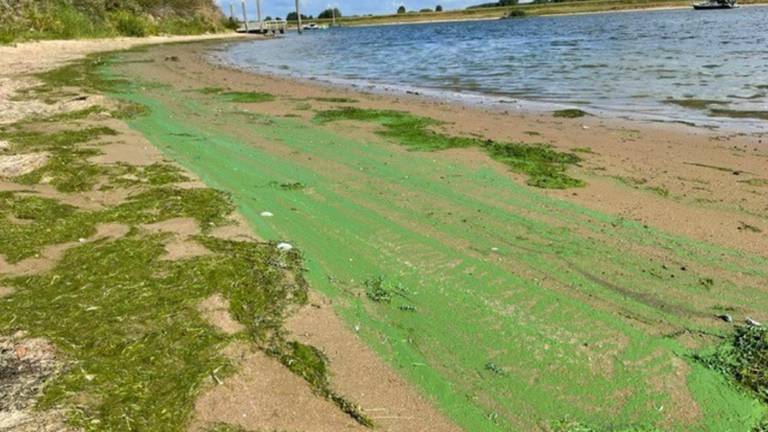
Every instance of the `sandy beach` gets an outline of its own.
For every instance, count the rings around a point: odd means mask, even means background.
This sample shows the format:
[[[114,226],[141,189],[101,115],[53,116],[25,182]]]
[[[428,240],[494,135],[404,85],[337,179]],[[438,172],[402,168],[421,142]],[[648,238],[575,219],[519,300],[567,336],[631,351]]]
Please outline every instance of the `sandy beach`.
[[[362,413],[382,431],[565,430],[552,425],[571,418],[559,410],[571,409],[600,423],[618,416],[623,423],[651,421],[669,430],[746,424],[763,414],[760,408],[703,366],[688,361],[692,353],[720,344],[733,324],[720,318],[767,320],[763,265],[768,257],[768,136],[706,129],[683,125],[596,117],[558,118],[551,113],[463,105],[411,94],[382,94],[242,71],[214,62],[216,52],[243,39],[226,36],[29,43],[0,49],[0,125],[98,108],[73,121],[33,123],[33,132],[54,133],[65,126],[77,129],[108,127],[114,130],[82,148],[100,150],[87,161],[107,171],[131,165],[143,172],[156,163],[176,167],[186,178],[171,183],[179,191],[212,188],[230,195],[237,210],[216,224],[184,214],[139,224],[122,220],[17,259],[0,254],[0,280],[60,271],[58,264],[77,255],[67,251],[131,240],[139,231],[165,252],[150,263],[189,262],[218,253],[213,239],[287,245],[302,251],[279,272],[286,287],[307,278],[309,293],[305,304],[289,302],[276,333],[287,342],[314,347],[328,362],[329,387],[312,387],[306,371],[298,373],[265,342],[243,336],[258,321],[229,305],[241,300],[207,290],[181,304],[201,317],[222,339],[214,347],[234,368],[220,379],[218,363],[196,381],[182,414],[184,430],[208,431],[220,424],[247,430],[368,430],[355,415]],[[134,172],[103,175],[92,186],[76,192],[62,192],[55,177],[28,185],[17,178],[45,168],[56,151],[3,155],[0,148],[0,193],[55,199],[86,212],[119,207],[154,184]],[[584,185],[560,190],[529,186],[530,175],[476,145],[426,150],[404,146],[385,121],[401,115],[410,122],[406,132],[431,141],[460,136],[473,143],[519,143],[579,157],[564,170]],[[125,88],[92,94],[77,90],[54,102],[17,96],[37,83],[30,74],[50,70],[94,53],[133,48],[152,45],[120,56],[107,66],[110,74],[128,83]],[[29,401],[1,420],[22,430],[63,425],[66,403],[39,414]],[[11,351],[34,344],[42,360],[53,363],[55,348],[21,334],[0,342]],[[145,106],[148,113],[124,118],[111,115],[122,102]],[[323,122],[323,116],[352,112],[384,117],[381,123],[344,118]],[[0,285],[0,298],[14,299],[16,289]],[[165,214],[162,202],[147,214]],[[22,217],[10,214],[8,220],[22,225]]]
[[[410,94],[386,95],[266,75],[257,75],[212,63],[204,48],[183,48],[181,66],[170,72],[187,77],[205,77],[202,86],[217,86],[224,82],[237,89],[271,91],[287,98],[314,97],[344,97],[358,99],[362,108],[401,110],[446,122],[442,129],[452,134],[474,136],[486,139],[545,143],[562,150],[591,149],[581,155],[585,159],[576,172],[587,181],[587,186],[576,190],[543,192],[560,198],[686,236],[768,256],[767,221],[764,216],[768,203],[764,195],[765,165],[768,160],[768,136],[761,134],[745,134],[734,131],[721,132],[684,125],[602,118],[590,116],[574,119],[555,118],[549,113],[526,112],[519,109],[485,109],[480,106],[468,106]],[[480,165],[490,165],[503,172],[502,166],[477,152],[459,150],[450,152],[459,160]],[[290,112],[286,103],[261,104],[260,111],[280,115]],[[743,230],[744,225],[756,226],[761,231]]]

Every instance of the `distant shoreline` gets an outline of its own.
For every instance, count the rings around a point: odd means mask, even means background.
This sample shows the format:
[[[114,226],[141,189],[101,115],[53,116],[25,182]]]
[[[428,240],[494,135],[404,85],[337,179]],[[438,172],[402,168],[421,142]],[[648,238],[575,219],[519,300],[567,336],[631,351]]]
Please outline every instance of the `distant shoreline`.
[[[577,2],[561,3],[550,5],[522,5],[515,7],[490,8],[486,10],[469,11],[465,10],[422,14],[407,14],[403,17],[396,15],[390,15],[341,19],[340,26],[355,27],[388,26],[402,25],[459,22],[490,21],[501,19],[511,10],[521,10],[528,13],[528,8],[534,9],[530,14],[520,18],[547,16],[570,16],[600,14],[692,9],[693,0],[689,2],[662,2],[645,6],[628,3],[614,2],[618,7],[592,10],[588,9],[592,2]],[[768,7],[768,0],[759,0],[740,4],[741,8],[754,7]],[[307,22],[327,23],[331,20],[308,20]],[[567,11],[568,7],[581,8],[586,10],[579,10]],[[563,9],[564,11],[558,13],[555,9]],[[609,4],[612,2],[601,2],[601,4]],[[419,15],[425,16],[420,19]]]

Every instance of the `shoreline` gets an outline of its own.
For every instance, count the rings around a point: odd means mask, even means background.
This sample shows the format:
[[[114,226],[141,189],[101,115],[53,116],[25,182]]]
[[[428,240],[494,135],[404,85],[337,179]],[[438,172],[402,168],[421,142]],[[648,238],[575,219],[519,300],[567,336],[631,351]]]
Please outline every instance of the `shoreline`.
[[[626,13],[656,11],[693,9],[691,4],[682,5],[658,6],[642,7],[644,6],[577,12],[548,13],[538,14],[535,13],[521,18],[533,18],[563,16],[573,16],[618,13]],[[446,23],[471,21],[492,21],[502,19],[504,16],[466,17],[462,17],[439,19],[407,20],[397,21],[395,15],[390,15],[393,21],[376,22],[356,24],[352,22],[341,21],[343,26],[358,27],[391,26],[415,24],[413,25],[436,23]],[[763,7],[768,7],[768,1],[764,1],[738,5],[740,8]],[[518,9],[525,10],[525,5],[519,5]],[[309,20],[309,22],[325,22],[322,20]]]
[[[401,76],[391,74],[377,62],[368,65],[367,74],[348,56],[335,58],[334,64],[319,58],[312,68],[297,62],[289,56],[280,56],[281,48],[299,54],[305,45],[314,47],[326,40],[332,45],[339,38],[354,37],[354,31],[340,33],[318,34],[305,40],[292,36],[282,41],[273,41],[262,47],[265,52],[274,52],[273,60],[255,61],[249,65],[256,46],[245,43],[232,47],[228,53],[213,55],[223,64],[257,73],[300,81],[307,84],[320,83],[340,88],[351,87],[355,90],[385,94],[414,94],[439,100],[470,105],[494,106],[500,110],[533,111],[553,111],[566,108],[578,108],[601,117],[623,118],[651,122],[678,123],[719,130],[724,132],[768,133],[768,127],[760,104],[765,92],[756,75],[727,81],[730,85],[743,89],[729,93],[706,87],[708,76],[701,78],[691,77],[683,70],[672,68],[659,78],[659,84],[646,89],[637,86],[639,71],[649,66],[640,64],[625,73],[619,74],[617,65],[599,55],[576,62],[561,85],[548,85],[544,78],[557,79],[560,75],[556,69],[542,66],[541,77],[512,83],[494,81],[506,72],[493,62],[484,64],[475,83],[459,65],[449,73],[423,69],[417,74],[410,69],[404,69]],[[580,90],[582,83],[589,82],[592,68],[597,67],[605,71],[594,82],[596,87]],[[509,74],[532,73],[531,69],[523,64],[518,68],[511,64]],[[431,38],[438,29],[412,31],[421,37]],[[702,70],[724,67],[729,64],[712,60]],[[687,14],[664,15],[665,19],[686,20]],[[396,41],[400,32],[381,31]],[[472,25],[464,31],[483,31],[483,26]],[[494,26],[489,31],[503,31],[507,26]],[[615,85],[621,86],[616,92],[605,91]],[[565,25],[565,22],[555,21],[548,25]],[[441,58],[439,62],[451,62],[448,58]],[[517,43],[530,44],[525,38]],[[681,93],[683,86],[689,90]]]
[[[38,178],[0,180],[0,191],[22,199],[57,199],[94,218],[115,217],[119,223],[71,236],[25,261],[0,255],[4,270],[35,277],[0,280],[0,305],[30,312],[17,317],[40,336],[60,338],[61,323],[97,319],[85,334],[128,334],[128,347],[150,322],[165,325],[184,311],[177,334],[195,324],[193,341],[212,340],[214,344],[194,350],[213,358],[191,378],[145,380],[148,367],[160,367],[150,357],[138,363],[114,362],[125,369],[111,379],[87,357],[75,371],[79,388],[86,394],[115,394],[97,387],[139,374],[145,378],[116,388],[132,396],[126,409],[137,410],[135,396],[164,422],[166,410],[150,398],[167,387],[132,395],[132,390],[156,383],[183,386],[184,403],[172,420],[187,430],[206,432],[223,424],[253,430],[365,431],[359,419],[372,419],[381,431],[534,430],[578,419],[574,427],[615,422],[661,425],[666,430],[740,430],[759,421],[766,409],[715,372],[691,361],[692,355],[721,343],[732,327],[716,314],[731,313],[736,321],[768,319],[763,287],[768,251],[764,164],[768,158],[760,137],[597,117],[559,119],[548,113],[502,112],[406,95],[383,95],[260,75],[207,62],[208,52],[231,42],[211,41],[197,44],[163,45],[117,54],[121,60],[100,68],[133,84],[95,92],[65,88],[53,106],[35,98],[13,102],[0,122],[44,134],[109,125],[75,147],[102,170],[80,169],[86,183],[62,183],[74,165]],[[564,171],[587,185],[560,190],[530,186],[531,175],[492,155],[493,143],[580,157]],[[21,48],[22,57],[2,56],[17,72],[0,78],[0,95],[15,95],[30,67],[48,68],[67,55],[73,61],[87,52],[122,48],[86,41]],[[280,354],[264,355],[259,325],[264,317],[255,298],[267,273],[285,281],[284,288],[311,283],[304,303],[301,289],[285,293],[286,317]],[[128,297],[157,299],[137,306],[135,326],[119,327],[128,316],[109,295],[146,286],[145,282],[164,284]],[[148,204],[137,227],[137,211],[112,213],[113,206],[141,203],[146,190],[164,192],[173,187],[176,194]],[[175,338],[148,350],[173,354],[193,343]],[[230,281],[231,268],[222,268],[200,284],[205,269],[232,260],[242,272]],[[408,147],[405,140],[414,136],[428,143],[460,143],[451,149]],[[72,304],[55,290],[83,290],[104,286]],[[319,369],[305,368],[306,357],[324,359],[320,387],[310,379]],[[217,201],[224,192],[239,209],[233,220],[219,221],[228,201]],[[146,256],[148,246],[152,255],[114,278],[115,265],[135,265],[127,256]],[[23,227],[32,215],[22,207],[7,223]],[[37,323],[39,308],[55,305],[54,321]],[[9,136],[12,156],[29,144],[18,134]],[[58,46],[57,59],[37,66],[37,55]],[[12,336],[10,353],[28,346],[23,331]],[[389,123],[391,117],[417,123],[404,134]],[[88,73],[58,75],[62,81],[96,79]],[[0,330],[20,329],[16,318],[0,320]],[[97,409],[102,400],[77,398],[74,403]],[[79,360],[77,337],[62,347]],[[302,253],[274,254],[279,242]],[[175,267],[190,280],[165,280]],[[179,301],[178,307],[146,313],[170,301]],[[73,185],[83,191],[66,194],[57,189]],[[325,123],[322,116],[355,114]],[[191,297],[167,297],[183,288]],[[134,106],[135,111],[113,108],[114,103]],[[149,419],[149,414],[132,412],[134,419]],[[124,416],[104,419],[122,425]],[[251,291],[231,292],[245,283]],[[18,115],[35,121],[14,123]],[[44,170],[46,158],[33,159]],[[70,150],[44,147],[50,153]]]
[[[524,114],[534,114],[551,113],[558,110],[575,108],[608,121],[625,121],[647,125],[687,126],[696,129],[724,133],[744,133],[755,136],[768,136],[768,124],[763,120],[755,118],[712,117],[678,119],[660,114],[647,113],[608,107],[596,107],[590,104],[548,101],[541,101],[510,96],[413,86],[399,86],[383,83],[373,83],[360,80],[351,80],[324,78],[286,74],[270,70],[259,70],[240,65],[223,58],[217,58],[217,54],[211,54],[206,58],[215,64],[260,76],[297,82],[303,85],[321,87],[336,91],[351,91],[357,93],[380,95],[393,98],[412,97],[436,103],[445,103],[465,106],[472,109],[489,110],[500,113],[512,111]],[[232,41],[238,43],[244,41]]]
[[[535,18],[565,16],[572,16],[589,15],[613,13],[624,13],[671,10],[689,9],[692,6],[660,6],[656,7],[644,7],[608,10],[581,12],[551,13],[553,14],[534,14],[520,18]],[[471,22],[480,21],[494,21],[502,19],[504,17],[489,16],[491,17],[464,18],[429,20],[419,20],[411,21],[407,20],[378,23],[362,24],[354,24],[348,26],[350,27],[367,27],[384,26],[415,25],[441,23]],[[751,5],[748,6],[768,6],[768,2],[767,4]]]
[[[732,387],[719,387],[712,372],[686,360],[686,356],[717,343],[715,336],[689,337],[689,331],[704,335],[722,334],[728,328],[711,311],[731,307],[739,314],[762,319],[757,282],[766,253],[763,216],[749,214],[743,199],[752,198],[751,205],[765,205],[753,198],[766,154],[753,148],[758,138],[724,135],[684,127],[662,128],[597,118],[559,119],[547,114],[501,113],[410,97],[396,97],[342,90],[249,73],[203,62],[207,47],[165,47],[118,66],[120,72],[146,81],[146,92],[125,94],[134,101],[151,105],[151,115],[131,125],[149,136],[166,154],[231,193],[260,237],[296,244],[305,254],[311,286],[331,300],[334,309],[366,344],[461,426],[472,431],[525,430],[556,421],[550,404],[558,403],[557,416],[579,408],[545,390],[557,385],[558,395],[595,385],[590,394],[610,396],[614,385],[634,384],[631,404],[596,402],[601,407],[579,417],[592,424],[619,415],[665,426],[665,430],[688,430],[694,424],[716,430],[739,427],[720,410],[740,410],[739,421],[751,422],[758,407],[733,399],[716,402],[702,395],[725,394]],[[586,186],[553,191],[530,185],[530,176],[487,154],[484,145],[521,142],[539,149],[542,142],[558,154],[579,154],[581,162],[567,168],[567,174],[586,182]],[[616,370],[611,366],[637,357],[637,350],[669,374],[666,387],[657,387],[659,368]],[[575,362],[549,362],[562,373],[542,376],[540,367],[516,368],[519,363],[550,358],[552,347]],[[543,380],[530,399],[508,398],[520,389],[513,383]],[[428,121],[429,131],[399,131],[391,120]],[[661,394],[670,409],[661,413],[642,409],[650,394]],[[574,339],[600,340],[577,350],[556,336],[560,330],[575,334]],[[456,148],[421,149],[407,140],[414,136],[438,145],[458,143]],[[465,397],[480,381],[485,386],[480,400]],[[496,331],[485,331],[477,324],[489,320],[500,323]],[[488,422],[488,407],[498,413],[498,426]],[[600,347],[619,340],[623,345],[606,353]],[[172,65],[161,61],[171,55],[180,59]],[[514,375],[514,381],[488,377]],[[719,199],[716,203],[700,202],[703,197]],[[339,121],[323,122],[329,116],[339,116]]]
[[[760,164],[768,155],[768,142],[763,131],[744,135],[737,129],[710,129],[674,121],[664,122],[616,117],[589,116],[575,119],[556,119],[545,109],[533,111],[502,106],[458,103],[424,95],[378,92],[315,80],[290,77],[277,74],[265,74],[233,65],[217,63],[206,54],[197,54],[201,60],[212,62],[213,67],[223,67],[239,74],[253,75],[264,87],[277,87],[289,94],[311,93],[338,94],[363,100],[365,106],[390,108],[423,114],[449,122],[451,132],[478,136],[494,131],[488,138],[511,137],[531,142],[531,137],[521,130],[546,130],[533,137],[545,136],[547,143],[561,149],[590,148],[603,160],[585,170],[600,186],[573,194],[551,191],[547,193],[604,211],[626,216],[702,240],[716,241],[731,247],[737,247],[768,256],[768,237],[760,233],[746,242],[731,235],[733,231],[739,232],[739,216],[748,225],[764,226],[768,220],[757,216],[763,203],[758,199],[748,214],[743,214],[741,202],[750,198],[751,192],[713,198],[705,195],[698,182],[715,180],[701,180],[719,172],[724,179],[742,180],[735,172],[760,177]],[[693,160],[674,167],[668,162],[671,156],[683,161],[689,159],[685,146],[691,146],[700,151]],[[667,205],[685,214],[686,223],[681,226],[679,221],[667,221]],[[617,199],[627,192],[634,197],[619,198],[618,209],[611,209],[612,205],[599,197],[605,193]],[[636,208],[631,202],[649,202],[654,204],[643,209]],[[733,152],[734,148],[750,149],[744,156]],[[595,135],[604,135],[599,146],[594,146]],[[717,229],[712,229],[706,221],[711,218],[716,221]],[[628,156],[639,160],[625,167]],[[659,159],[651,155],[658,152],[668,153]],[[611,170],[605,173],[601,164],[610,164]],[[698,166],[715,167],[708,169],[690,170]],[[645,171],[651,178],[637,177]],[[652,141],[647,142],[643,132],[647,132]],[[615,140],[622,143],[618,148],[611,142]],[[654,192],[657,187],[664,191],[662,195]],[[601,149],[612,153],[608,159]],[[721,141],[730,143],[729,147],[722,147]],[[664,148],[677,142],[675,149]],[[722,162],[729,159],[733,162],[727,165]],[[721,200],[731,202],[724,207]],[[643,149],[635,148],[641,141]],[[690,202],[681,206],[680,200]],[[733,211],[734,216],[724,216]],[[470,112],[470,119],[463,119]]]

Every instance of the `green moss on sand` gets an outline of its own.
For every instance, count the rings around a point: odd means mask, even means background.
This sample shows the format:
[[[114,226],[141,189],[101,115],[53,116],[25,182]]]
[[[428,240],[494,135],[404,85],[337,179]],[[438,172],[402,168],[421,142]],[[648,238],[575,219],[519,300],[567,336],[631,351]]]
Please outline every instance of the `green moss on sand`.
[[[553,112],[553,116],[557,118],[578,118],[590,115],[583,110],[577,109],[564,109]]]
[[[475,138],[450,136],[436,131],[429,127],[440,125],[440,122],[427,118],[415,116],[409,113],[397,111],[362,109],[347,107],[334,110],[320,111],[314,119],[320,124],[343,120],[366,121],[380,124],[384,128],[376,132],[380,135],[394,140],[412,150],[423,151],[432,151],[456,148],[478,147],[484,150],[493,158],[503,163],[515,171],[529,176],[528,184],[536,187],[558,189],[583,186],[584,182],[566,174],[567,168],[578,163],[581,159],[576,155],[555,150],[551,147],[543,144],[505,143]]]
[[[237,92],[234,91],[230,92],[224,92],[219,95],[225,100],[236,103],[262,103],[274,101],[275,99],[274,95],[268,93],[260,92]]]
[[[284,270],[274,264],[279,262],[291,269],[297,269],[297,256],[282,256],[271,244],[226,242],[202,239],[213,255],[171,263],[161,259],[165,252],[161,236],[134,235],[122,239],[83,245],[69,251],[52,271],[39,276],[5,279],[3,283],[16,289],[14,295],[0,302],[0,333],[7,334],[20,329],[52,340],[71,366],[47,388],[41,408],[76,405],[72,420],[73,424],[91,430],[182,430],[200,387],[213,375],[224,377],[231,366],[219,353],[227,339],[202,319],[195,307],[198,302],[217,291],[228,298],[249,299],[238,307],[249,307],[249,321],[257,316],[268,318],[260,321],[259,334],[274,331],[285,305],[303,297],[304,286],[287,283]]]

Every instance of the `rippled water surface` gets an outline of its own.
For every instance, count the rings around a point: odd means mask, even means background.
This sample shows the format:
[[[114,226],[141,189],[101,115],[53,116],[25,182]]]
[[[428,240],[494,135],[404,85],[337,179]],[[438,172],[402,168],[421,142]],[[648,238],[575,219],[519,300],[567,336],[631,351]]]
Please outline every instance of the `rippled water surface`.
[[[766,120],[733,119],[733,114],[716,110],[758,111],[749,115],[760,117],[768,108],[768,7],[745,7],[737,10],[712,11],[677,10],[529,18],[510,20],[330,29],[289,35],[281,39],[234,44],[223,56],[225,61],[256,70],[341,82],[439,92],[447,96],[478,97],[486,102],[523,101],[563,104],[635,117],[688,121],[719,126],[748,126],[760,129],[768,127]]]

